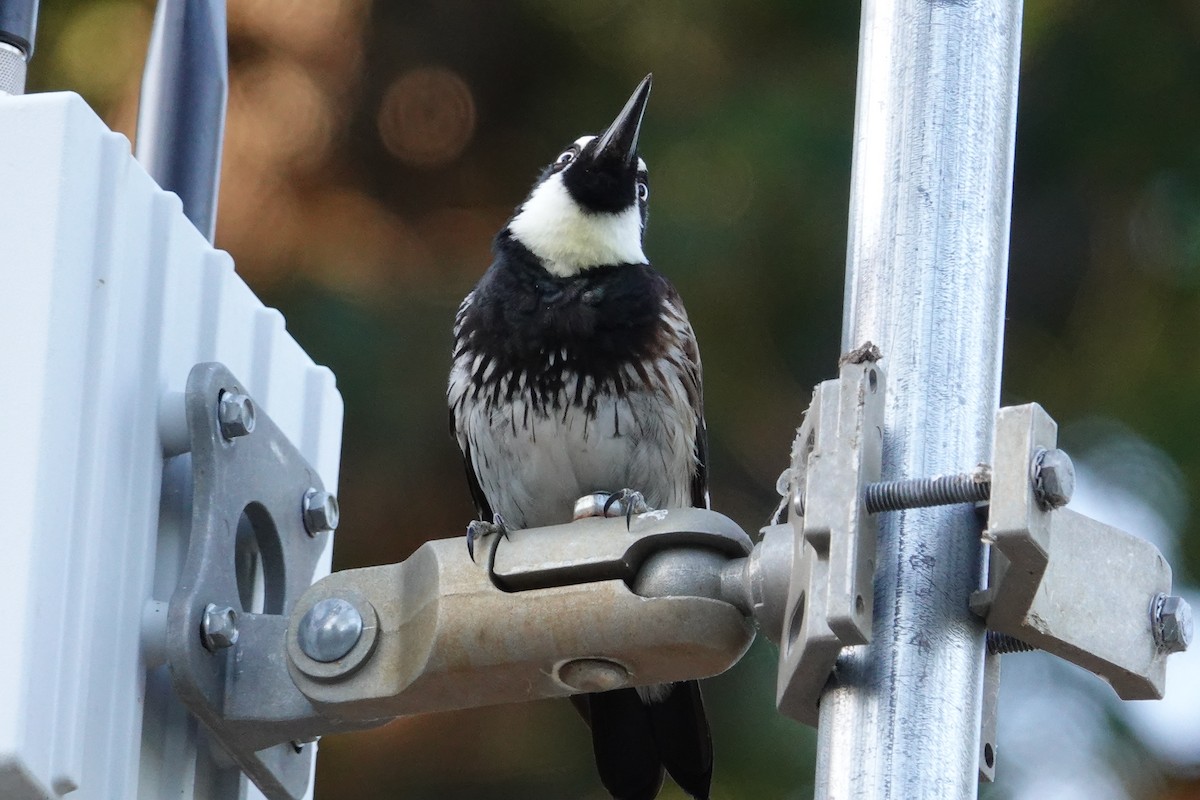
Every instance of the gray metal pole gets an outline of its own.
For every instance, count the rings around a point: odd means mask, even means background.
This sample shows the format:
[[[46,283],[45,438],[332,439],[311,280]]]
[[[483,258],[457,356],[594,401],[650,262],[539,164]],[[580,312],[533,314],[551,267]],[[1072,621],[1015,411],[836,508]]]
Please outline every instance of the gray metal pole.
[[[869,339],[881,347],[887,376],[883,480],[962,472],[990,459],[993,419],[999,397],[1022,1],[864,0],[862,16],[843,340],[846,351]],[[872,644],[845,649],[819,708],[817,798],[968,798],[976,796],[984,647],[984,626],[968,612],[968,595],[980,586],[985,562],[978,522],[970,506],[950,506],[880,515]]]
[[[226,15],[225,0],[159,0],[144,71],[137,128],[136,157],[161,187],[180,195],[185,214],[210,242],[214,238],[221,157],[228,89]]]

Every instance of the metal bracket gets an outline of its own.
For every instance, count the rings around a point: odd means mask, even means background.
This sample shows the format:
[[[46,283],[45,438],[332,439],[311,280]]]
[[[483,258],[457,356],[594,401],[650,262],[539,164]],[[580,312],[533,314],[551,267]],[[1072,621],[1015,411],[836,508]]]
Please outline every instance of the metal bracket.
[[[777,585],[781,568],[794,564],[782,616],[767,601],[754,603],[768,635],[781,645],[776,701],[780,711],[806,724],[817,725],[819,699],[842,647],[870,641],[876,527],[870,515],[882,511],[990,499],[985,540],[992,545],[989,587],[972,596],[972,611],[987,619],[989,634],[988,699],[980,754],[981,774],[990,778],[995,765],[994,696],[999,680],[998,652],[1041,647],[1102,677],[1125,699],[1162,698],[1167,655],[1186,648],[1191,636],[1191,611],[1181,598],[1170,596],[1171,569],[1150,542],[1066,509],[1075,478],[1069,458],[1056,448],[1056,423],[1036,404],[999,410],[996,421],[994,466],[961,475],[879,483],[883,417],[883,373],[864,347],[859,363],[844,363],[837,380],[820,383],[794,443],[785,500],[789,523],[771,527],[749,564]],[[791,526],[793,549],[790,565],[775,550],[765,559],[766,543]]]
[[[860,363],[842,363],[838,379],[821,382],[794,441],[789,483],[789,521],[793,531],[793,568],[781,630],[767,633],[781,644],[776,698],[779,710],[796,720],[816,726],[819,698],[842,646],[868,643],[871,635],[877,525],[866,508],[865,487],[879,479],[881,466],[885,375],[872,358],[863,358]]]
[[[484,542],[471,560],[463,538],[429,542],[403,563],[337,573],[309,586],[337,518],[336,500],[324,490],[319,476],[223,365],[201,364],[192,369],[184,395],[165,398],[159,422],[166,459],[162,514],[191,516],[190,540],[181,579],[168,605],[164,652],[178,696],[240,768],[271,800],[299,800],[308,790],[314,749],[303,745],[323,734],[374,727],[400,715],[540,698],[718,674],[737,662],[754,638],[749,606],[756,595],[750,538],[727,517],[703,509],[679,509],[520,531]],[[255,558],[261,563],[263,594],[253,597]]]
[[[402,563],[337,572],[312,585],[296,607],[286,641],[292,680],[329,719],[361,720],[522,701],[715,675],[735,664],[753,640],[754,631],[741,602],[747,594],[734,578],[750,558],[750,540],[728,517],[703,509],[670,509],[624,518],[589,518],[562,525],[509,532],[509,539],[493,535],[479,542],[472,561],[462,538],[429,541]],[[337,625],[320,626],[314,638],[305,633],[306,620],[336,606],[345,610],[346,627],[362,632],[343,639]],[[338,638],[340,657],[324,660],[313,657],[326,649],[322,637]]]
[[[163,407],[165,441],[170,450],[190,452],[190,493],[178,493],[164,476],[164,499],[165,513],[190,513],[191,524],[186,561],[168,607],[165,654],[176,691],[187,708],[207,726],[216,741],[268,797],[301,798],[307,791],[314,749],[292,744],[310,737],[308,732],[329,730],[289,680],[281,647],[289,615],[311,582],[330,533],[319,526],[336,527],[336,501],[324,492],[321,478],[267,415],[253,403],[238,380],[221,364],[205,363],[192,368],[183,397],[166,398],[182,407]],[[253,575],[261,564],[263,594],[256,604]],[[187,441],[180,441],[179,416],[186,418]],[[286,718],[286,730],[272,723]]]
[[[980,782],[994,782],[995,776],[997,753],[997,733],[1001,664],[1001,654],[988,652],[985,656],[983,675],[983,685],[978,764],[978,773]]]
[[[1033,476],[1040,454],[1055,450],[1058,426],[1038,404],[1002,408],[997,414],[991,502],[985,540],[992,545],[989,586],[972,598],[972,609],[987,620],[989,629],[1003,633],[1079,665],[1107,681],[1122,699],[1160,699],[1165,689],[1165,666],[1170,650],[1155,633],[1156,600],[1170,594],[1172,570],[1152,543],[1067,509],[1049,510],[1037,492]],[[1175,649],[1185,648],[1190,629],[1180,639]]]
[[[559,696],[717,674],[738,661],[754,637],[750,615],[780,647],[777,704],[782,713],[815,726],[820,696],[842,647],[867,643],[872,631],[877,511],[992,499],[985,537],[993,546],[989,587],[971,601],[993,630],[1045,648],[1108,679],[1122,698],[1162,697],[1165,655],[1186,646],[1191,624],[1179,598],[1169,597],[1171,571],[1152,544],[1067,510],[1049,511],[1070,494],[1044,453],[1055,452],[1055,423],[1037,406],[1002,409],[997,418],[995,468],[970,474],[880,484],[885,377],[867,349],[840,368],[839,378],[820,384],[795,441],[787,477],[787,522],[767,527],[756,547],[733,521],[705,509],[672,509],[614,518],[594,518],[485,538],[469,559],[463,538],[428,542],[402,563],[336,573],[308,586],[336,518],[336,501],[324,491],[319,477],[222,365],[194,367],[179,411],[164,407],[164,446],[172,452],[190,451],[192,495],[164,493],[164,512],[191,513],[192,525],[184,576],[170,601],[165,651],[180,698],[268,797],[295,800],[307,791],[312,749],[300,745],[320,734],[371,727],[395,716]],[[259,609],[234,568],[250,553],[260,557],[266,590]],[[994,726],[999,660],[989,655],[984,729]],[[983,731],[980,774],[989,777],[995,764],[994,734]]]

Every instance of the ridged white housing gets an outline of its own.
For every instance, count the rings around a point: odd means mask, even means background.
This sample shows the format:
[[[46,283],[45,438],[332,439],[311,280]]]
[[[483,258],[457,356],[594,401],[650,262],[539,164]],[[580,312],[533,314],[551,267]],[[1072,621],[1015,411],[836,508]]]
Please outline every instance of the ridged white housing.
[[[290,336],[278,311],[264,307],[235,273],[229,255],[213,249],[184,216],[177,196],[162,191],[131,156],[127,139],[110,131],[77,94],[0,96],[0,372],[5,383],[0,414],[0,753],[0,799],[19,800],[65,796],[82,800],[234,800],[245,782],[224,760],[216,760],[197,723],[178,703],[164,667],[147,668],[141,645],[142,616],[151,600],[169,600],[186,546],[186,531],[158,519],[164,461],[157,421],[160,401],[167,392],[181,392],[193,364],[217,360],[228,366],[316,469],[331,492],[336,488],[343,408],[331,371],[314,364]],[[328,552],[316,577],[328,573]]]

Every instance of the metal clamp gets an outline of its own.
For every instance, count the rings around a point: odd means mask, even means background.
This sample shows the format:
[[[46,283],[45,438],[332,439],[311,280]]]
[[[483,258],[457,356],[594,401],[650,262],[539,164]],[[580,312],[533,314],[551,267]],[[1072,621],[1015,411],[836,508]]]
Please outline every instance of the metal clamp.
[[[1041,648],[1081,666],[1108,681],[1124,700],[1162,697],[1167,655],[1187,648],[1192,632],[1191,611],[1183,599],[1170,595],[1171,569],[1152,543],[1064,508],[1074,487],[1074,470],[1067,455],[1056,448],[1056,424],[1037,404],[1001,409],[996,417],[995,466],[960,475],[879,483],[883,410],[883,375],[870,348],[862,348],[859,356],[842,365],[838,379],[819,384],[794,444],[783,505],[789,521],[766,529],[763,541],[747,564],[762,584],[778,586],[781,574],[791,573],[783,612],[764,594],[753,603],[768,636],[781,645],[776,701],[782,713],[816,726],[818,700],[842,647],[870,641],[876,529],[870,515],[889,510],[954,503],[990,501],[984,540],[993,545],[988,588],[973,595],[971,609],[988,621],[990,653]],[[794,544],[790,559],[782,556],[779,545],[790,532]],[[991,775],[995,751],[980,754],[983,772]],[[998,682],[998,661],[989,666],[990,685]]]
[[[1184,649],[1190,636],[1190,611],[1180,598],[1170,597],[1172,570],[1154,544],[1065,508],[1053,510],[1070,493],[1065,484],[1074,480],[1068,465],[1056,451],[1057,425],[1037,403],[1001,409],[997,414],[991,502],[985,538],[992,546],[988,588],[972,597],[972,609],[987,620],[988,627],[1079,665],[1107,681],[1122,699],[1160,699],[1164,693],[1166,657],[1174,650]],[[1161,608],[1169,597],[1175,607],[1174,622],[1165,641]]]
[[[885,379],[873,356],[841,365],[838,379],[820,383],[793,445],[789,484],[789,523],[794,539],[790,583],[780,629],[768,629],[767,634],[781,645],[776,699],[780,711],[801,722],[816,726],[818,699],[842,646],[869,642],[873,617],[873,588],[877,527],[866,506],[866,488],[880,477]]]

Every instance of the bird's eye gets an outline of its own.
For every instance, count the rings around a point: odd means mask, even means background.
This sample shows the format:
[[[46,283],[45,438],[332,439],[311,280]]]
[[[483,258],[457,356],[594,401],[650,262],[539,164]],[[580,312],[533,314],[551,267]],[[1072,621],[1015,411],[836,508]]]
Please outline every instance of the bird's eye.
[[[557,166],[565,166],[574,160],[576,156],[576,153],[573,149],[565,151],[556,159],[555,164]]]
[[[639,200],[644,202],[648,199],[649,193],[648,184],[642,180],[637,183],[637,196]]]

